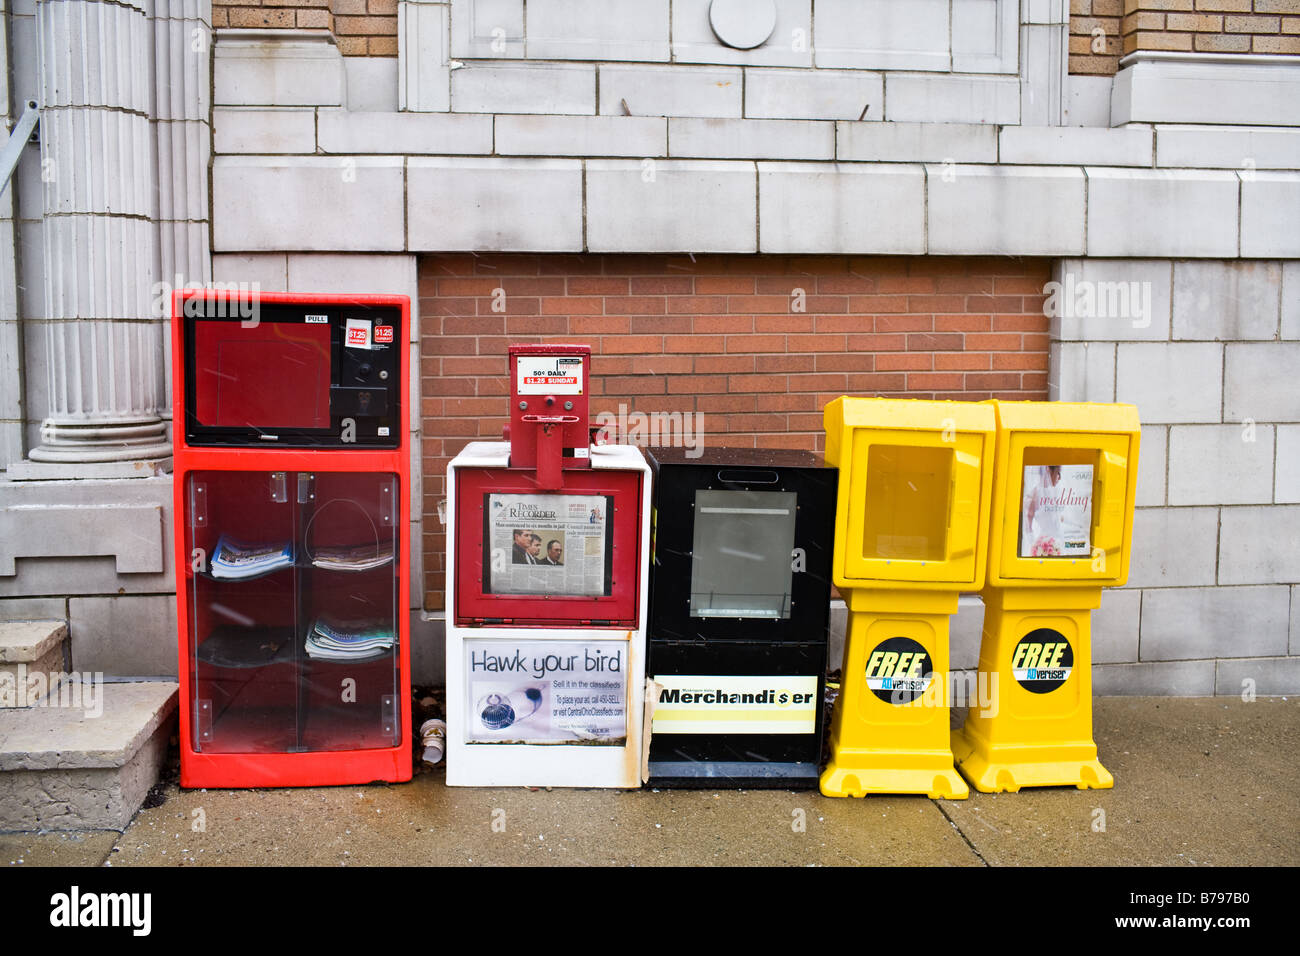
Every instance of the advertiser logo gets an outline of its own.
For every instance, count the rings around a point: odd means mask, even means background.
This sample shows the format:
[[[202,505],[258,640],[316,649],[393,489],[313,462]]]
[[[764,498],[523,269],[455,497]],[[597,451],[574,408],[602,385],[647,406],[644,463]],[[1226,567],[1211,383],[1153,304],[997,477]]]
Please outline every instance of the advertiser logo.
[[[1020,640],[1014,649],[1012,659],[1012,674],[1019,684],[1032,693],[1045,694],[1057,689],[1070,677],[1074,663],[1072,649],[1067,639],[1060,632],[1050,628],[1040,628],[1032,631]]]
[[[394,340],[394,328],[391,326],[376,326],[374,329],[374,342],[377,344],[391,344]]]
[[[909,638],[894,637],[881,642],[869,655],[865,673],[868,688],[883,702],[894,704],[907,704],[922,696],[933,681],[933,663],[927,650],[919,643]]]

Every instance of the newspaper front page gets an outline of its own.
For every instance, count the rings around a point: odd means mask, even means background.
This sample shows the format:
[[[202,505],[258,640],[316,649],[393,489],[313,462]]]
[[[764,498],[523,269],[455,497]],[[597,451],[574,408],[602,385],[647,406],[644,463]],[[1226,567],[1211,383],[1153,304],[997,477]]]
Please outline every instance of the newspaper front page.
[[[602,495],[490,494],[486,496],[487,532],[485,543],[489,568],[487,594],[545,594],[569,596],[603,596],[609,594],[608,547],[610,500]]]

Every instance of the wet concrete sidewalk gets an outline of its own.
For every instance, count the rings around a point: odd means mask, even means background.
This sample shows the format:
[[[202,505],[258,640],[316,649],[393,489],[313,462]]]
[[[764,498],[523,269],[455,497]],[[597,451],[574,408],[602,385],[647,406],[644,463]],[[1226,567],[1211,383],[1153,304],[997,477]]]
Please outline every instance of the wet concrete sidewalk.
[[[708,790],[698,791],[628,791],[447,788],[441,768],[423,768],[410,784],[295,789],[182,791],[172,782],[161,788],[162,803],[140,811],[123,833],[0,834],[0,867],[16,866],[535,865],[553,866],[660,865],[860,866],[865,865],[1019,866],[1026,865],[1278,866],[1300,864],[1300,775],[1295,744],[1300,738],[1300,701],[1295,698],[1099,698],[1095,703],[1095,733],[1102,762],[1116,778],[1113,790],[1037,789],[1011,794],[974,794],[966,801],[932,801],[923,796],[829,799],[812,792]]]

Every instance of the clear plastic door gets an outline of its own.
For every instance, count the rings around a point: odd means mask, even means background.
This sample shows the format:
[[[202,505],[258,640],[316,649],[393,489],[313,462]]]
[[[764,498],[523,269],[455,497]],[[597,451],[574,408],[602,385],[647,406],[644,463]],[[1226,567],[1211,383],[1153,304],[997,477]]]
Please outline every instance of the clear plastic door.
[[[300,473],[299,486],[304,519],[303,542],[304,582],[302,594],[304,670],[303,746],[318,751],[390,747],[400,741],[398,582],[398,477],[392,473]]]
[[[189,601],[190,683],[194,750],[217,753],[275,753],[299,749],[298,666],[299,661],[297,600],[299,569],[295,563],[299,513],[292,492],[292,472],[190,472],[186,488],[190,546]]]
[[[388,748],[400,741],[398,575],[399,477],[389,473],[230,472],[191,472],[186,486],[191,562],[188,586],[193,749],[213,753],[271,753]]]

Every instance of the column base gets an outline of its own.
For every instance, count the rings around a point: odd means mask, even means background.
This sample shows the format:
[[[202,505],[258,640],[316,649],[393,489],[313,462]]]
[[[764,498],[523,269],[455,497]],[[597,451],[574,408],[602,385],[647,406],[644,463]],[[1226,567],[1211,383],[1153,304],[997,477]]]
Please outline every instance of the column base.
[[[93,463],[132,463],[139,461],[170,459],[172,448],[166,437],[166,426],[158,416],[102,421],[83,421],[63,422],[47,419],[41,426],[42,444],[29,452],[28,458],[34,462],[67,464],[71,465]],[[64,475],[60,477],[88,477],[84,475]],[[119,477],[123,475],[113,474],[105,477]]]

